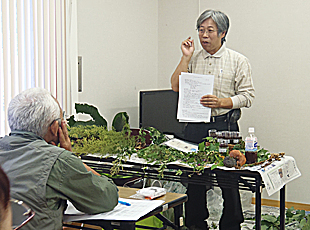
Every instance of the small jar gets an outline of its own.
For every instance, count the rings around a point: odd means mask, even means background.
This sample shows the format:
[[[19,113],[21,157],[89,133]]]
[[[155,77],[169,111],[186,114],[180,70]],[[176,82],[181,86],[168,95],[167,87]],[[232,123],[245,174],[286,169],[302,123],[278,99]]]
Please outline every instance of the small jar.
[[[242,133],[240,132],[235,132],[236,139],[242,139]]]
[[[227,139],[231,139],[232,135],[232,132],[228,131],[224,131],[224,138]]]
[[[220,139],[224,138],[224,134],[223,131],[217,131],[216,134],[219,139]]]
[[[229,143],[229,140],[227,139],[220,139],[219,144],[220,142],[219,146],[223,148],[227,148]]]
[[[241,143],[239,142],[243,139],[242,138],[241,132],[235,131],[233,132],[232,133],[232,144],[236,144]]]
[[[245,154],[246,160],[246,164],[251,164],[257,162],[257,151],[246,151]]]
[[[217,130],[215,129],[211,129],[207,132],[209,133],[209,137],[211,137],[216,138],[217,136]]]
[[[241,139],[232,139],[232,144],[239,144],[240,140]]]
[[[224,148],[220,147],[219,149],[219,153],[225,155],[227,151],[227,148]]]

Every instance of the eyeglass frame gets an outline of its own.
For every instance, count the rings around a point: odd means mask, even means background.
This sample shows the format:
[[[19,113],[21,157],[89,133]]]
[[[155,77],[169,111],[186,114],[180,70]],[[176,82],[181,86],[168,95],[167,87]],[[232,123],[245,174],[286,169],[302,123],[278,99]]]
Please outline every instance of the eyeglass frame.
[[[50,125],[50,126],[56,121],[58,121],[59,127],[61,127],[61,123],[62,119],[66,118],[65,117],[65,111],[63,111],[63,118],[58,118],[53,120]]]
[[[199,34],[204,35],[206,33],[208,35],[212,34],[213,33],[219,31],[217,30],[213,30],[209,29],[205,30],[206,29],[200,29],[199,27],[198,32]]]

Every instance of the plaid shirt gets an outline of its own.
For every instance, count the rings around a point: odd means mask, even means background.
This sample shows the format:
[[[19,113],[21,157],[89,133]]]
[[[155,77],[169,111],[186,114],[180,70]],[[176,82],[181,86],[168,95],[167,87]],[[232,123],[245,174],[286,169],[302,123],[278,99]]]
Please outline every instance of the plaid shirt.
[[[225,42],[216,54],[212,55],[203,49],[195,53],[192,57],[188,67],[188,72],[207,75],[214,75],[214,85],[213,94],[220,98],[231,98],[233,103],[233,109],[251,106],[255,96],[254,93],[255,92],[252,79],[250,63],[246,57],[241,54],[226,47]],[[230,109],[217,108],[212,110],[211,115],[216,116],[227,113]]]

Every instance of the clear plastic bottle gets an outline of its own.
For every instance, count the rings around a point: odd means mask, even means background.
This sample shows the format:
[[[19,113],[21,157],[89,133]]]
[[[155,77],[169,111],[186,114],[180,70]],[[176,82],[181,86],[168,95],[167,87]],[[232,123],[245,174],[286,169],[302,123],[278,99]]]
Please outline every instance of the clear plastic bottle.
[[[257,138],[254,133],[254,127],[249,127],[248,131],[248,135],[245,139],[245,155],[247,160],[246,163],[248,164],[255,163],[257,160],[257,147],[258,143]]]

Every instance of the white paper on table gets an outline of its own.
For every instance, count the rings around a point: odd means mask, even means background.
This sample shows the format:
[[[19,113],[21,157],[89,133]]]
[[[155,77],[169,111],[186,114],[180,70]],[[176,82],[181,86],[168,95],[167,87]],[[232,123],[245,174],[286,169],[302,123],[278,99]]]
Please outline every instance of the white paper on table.
[[[210,122],[211,112],[211,108],[205,107],[200,104],[200,100],[202,96],[210,94],[211,96],[213,93],[214,75],[205,75],[189,73],[182,73],[179,77],[179,100],[178,105],[177,118],[181,122]]]
[[[170,147],[178,150],[184,152],[194,152],[198,151],[198,145],[196,144],[192,144],[188,142],[175,138],[172,139],[167,141],[163,143],[161,143]]]
[[[280,161],[274,161],[269,165],[263,168],[260,165],[251,167],[244,168],[253,171],[258,171],[260,174],[265,185],[266,190],[269,196],[273,195],[274,193],[278,191],[285,185],[289,182],[301,176],[301,174],[298,168],[297,167],[296,162],[294,158],[290,156],[283,156]]]
[[[162,200],[137,200],[131,199],[119,198],[120,201],[123,201],[131,204],[131,206],[127,206],[122,204],[118,204],[112,211],[93,215],[83,213],[75,209],[72,203],[68,201],[68,206],[65,212],[64,219],[65,223],[66,222],[81,220],[93,219],[110,220],[118,220],[137,221],[141,217],[152,211],[156,208],[165,202]]]

